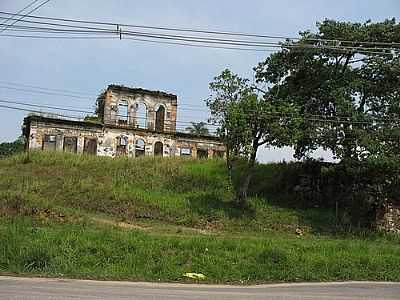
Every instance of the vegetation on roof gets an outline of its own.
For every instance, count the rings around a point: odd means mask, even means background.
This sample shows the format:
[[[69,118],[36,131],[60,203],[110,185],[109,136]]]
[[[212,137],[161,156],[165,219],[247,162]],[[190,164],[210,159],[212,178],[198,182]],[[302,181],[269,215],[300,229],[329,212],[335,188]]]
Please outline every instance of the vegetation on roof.
[[[110,84],[109,86],[108,84],[108,89],[115,90],[119,90],[128,92],[133,93],[139,93],[146,94],[163,97],[167,97],[175,99],[177,98],[177,96],[173,94],[162,91],[157,91],[140,88],[135,88],[124,86],[125,85]]]

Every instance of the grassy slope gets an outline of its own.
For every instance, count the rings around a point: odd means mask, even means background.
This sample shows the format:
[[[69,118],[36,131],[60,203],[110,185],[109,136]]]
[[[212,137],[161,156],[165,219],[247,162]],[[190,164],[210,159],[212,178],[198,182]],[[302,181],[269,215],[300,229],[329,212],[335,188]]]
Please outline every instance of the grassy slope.
[[[398,238],[372,235],[339,237],[326,234],[335,222],[331,213],[320,210],[293,210],[269,204],[267,199],[251,199],[251,208],[243,214],[231,201],[232,196],[224,169],[224,162],[216,160],[202,161],[175,159],[147,158],[133,160],[67,155],[56,153],[32,153],[29,158],[24,154],[0,161],[0,266],[0,271],[91,278],[165,280],[181,280],[183,273],[192,271],[207,274],[209,282],[246,282],[364,279],[381,280],[400,280],[400,247]],[[306,235],[299,238],[293,233],[297,225],[306,230]],[[124,221],[125,229],[106,225],[111,221]],[[266,167],[266,181],[276,167],[272,165]]]
[[[29,158],[24,154],[0,161],[0,197],[5,204],[3,208],[5,214],[31,214],[32,210],[48,209],[65,214],[78,212],[100,214],[126,221],[151,221],[207,229],[211,228],[221,230],[239,232],[262,232],[266,230],[286,230],[293,233],[298,224],[308,230],[330,229],[334,223],[332,215],[322,210],[299,210],[295,211],[275,206],[262,199],[253,198],[249,209],[243,213],[232,201],[233,197],[224,168],[224,162],[220,160],[204,160],[149,158],[135,159],[114,159],[95,157],[70,155],[59,153],[39,153],[31,153]]]

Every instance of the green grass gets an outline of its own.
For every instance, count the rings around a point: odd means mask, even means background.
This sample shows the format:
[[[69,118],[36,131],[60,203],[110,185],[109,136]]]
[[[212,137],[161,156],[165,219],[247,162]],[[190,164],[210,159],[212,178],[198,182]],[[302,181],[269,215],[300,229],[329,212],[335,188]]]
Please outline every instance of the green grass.
[[[320,209],[293,209],[277,204],[278,194],[274,200],[251,197],[249,210],[243,211],[234,204],[223,160],[198,160],[171,158],[114,159],[53,153],[34,152],[29,155],[21,154],[0,161],[0,273],[10,273],[81,278],[166,281],[187,281],[181,276],[186,272],[201,272],[207,276],[207,282],[224,283],[251,283],[285,281],[378,280],[400,281],[400,238],[393,236],[367,232],[335,234],[336,222],[333,212]],[[263,173],[256,174],[260,186],[252,186],[253,195],[270,187],[274,172],[282,166],[272,164],[263,167]],[[305,230],[305,235],[297,238],[295,231],[298,226]],[[124,226],[115,226],[122,221]]]
[[[299,238],[286,234],[272,234],[259,237],[205,236],[187,236],[150,234],[134,230],[125,231],[112,227],[101,227],[88,223],[79,223],[64,225],[53,223],[42,224],[32,220],[16,219],[12,221],[3,220],[0,230],[0,271],[22,274],[39,274],[47,276],[61,276],[77,278],[167,281],[182,281],[184,272],[199,272],[207,275],[207,282],[222,283],[246,283],[292,281],[370,280],[385,280],[398,281],[400,277],[400,255],[399,240],[377,237],[373,239],[352,239],[317,237],[307,237]]]
[[[0,215],[31,215],[33,211],[39,211],[44,209],[64,213],[99,213],[126,221],[134,222],[148,220],[203,229],[208,228],[237,232],[263,232],[267,230],[280,230],[293,232],[299,225],[307,231],[330,231],[334,228],[335,220],[333,214],[324,210],[311,209],[305,210],[295,210],[279,206],[267,199],[253,197],[250,202],[250,207],[244,212],[235,205],[233,192],[230,187],[223,160],[199,160],[172,158],[113,159],[69,154],[33,152],[29,156],[22,154],[0,161],[0,200],[2,204]],[[259,181],[266,187],[268,179]]]

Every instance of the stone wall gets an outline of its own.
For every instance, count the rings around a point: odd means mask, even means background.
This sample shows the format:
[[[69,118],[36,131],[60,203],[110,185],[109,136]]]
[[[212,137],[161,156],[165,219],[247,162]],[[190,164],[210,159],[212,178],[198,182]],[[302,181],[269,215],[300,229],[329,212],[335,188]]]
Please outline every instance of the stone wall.
[[[119,120],[124,117],[119,110],[119,104],[127,105],[128,114],[126,124],[127,127],[136,127],[143,117],[138,115],[138,108],[140,104],[144,104],[147,110],[146,121],[146,125],[144,129],[155,130],[156,118],[156,112],[159,107],[163,106],[165,111],[164,118],[164,132],[176,132],[177,100],[176,96],[163,93],[144,90],[127,88],[118,86],[110,86],[105,93],[104,110],[104,114],[103,118],[105,124],[121,125]]]
[[[387,232],[400,233],[400,205],[395,205],[392,203],[385,203],[379,210],[377,214],[376,226],[378,230]]]
[[[97,138],[102,136],[103,132],[100,128],[94,127],[84,127],[79,125],[67,124],[60,124],[48,122],[38,121],[32,121],[30,124],[29,137],[27,137],[28,147],[30,149],[39,150],[43,149],[43,145],[44,139],[46,135],[52,135],[56,137],[56,149],[62,151],[64,147],[64,137],[77,137],[77,153],[83,153],[84,141],[85,137],[88,138]]]
[[[85,122],[79,122],[59,120],[53,120],[39,117],[35,118],[28,117],[25,122],[29,130],[25,130],[29,136],[28,141],[28,149],[35,150],[45,149],[44,145],[46,136],[50,136],[54,137],[54,150],[81,153],[85,153],[85,141],[96,139],[96,155],[113,157],[123,155],[130,157],[134,157],[143,153],[137,150],[142,142],[145,156],[161,155],[166,157],[171,156],[180,156],[201,157],[208,158],[225,156],[225,146],[214,138],[198,137],[186,134],[170,133],[172,134],[129,128],[124,128],[104,126],[100,124],[92,124]],[[64,144],[67,138],[76,139],[76,151],[71,151],[70,147],[66,148]]]

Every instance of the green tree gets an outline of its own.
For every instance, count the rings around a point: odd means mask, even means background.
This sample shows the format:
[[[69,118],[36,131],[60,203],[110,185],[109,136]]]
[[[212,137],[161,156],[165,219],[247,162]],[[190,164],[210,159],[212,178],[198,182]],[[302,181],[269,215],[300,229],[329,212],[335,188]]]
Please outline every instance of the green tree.
[[[386,156],[399,153],[400,84],[400,60],[399,55],[400,25],[393,19],[378,23],[351,23],[326,20],[317,24],[318,29],[317,33],[305,32],[300,33],[301,37],[298,41],[287,41],[282,45],[283,50],[273,54],[255,68],[257,82],[268,84],[275,99],[297,108],[302,118],[299,129],[301,134],[294,144],[296,158],[304,158],[319,147],[331,150],[338,159],[362,160],[368,157]],[[397,44],[397,51],[392,47]]]
[[[227,146],[227,165],[231,179],[233,178],[232,174],[233,162],[238,158],[245,163],[245,167],[240,169],[237,182],[235,182],[236,197],[239,205],[242,207],[247,207],[247,192],[253,174],[258,148],[264,145],[271,146],[279,146],[290,145],[295,135],[297,126],[296,110],[292,107],[283,102],[276,101],[271,98],[268,91],[260,93],[260,89],[255,86],[250,84],[248,79],[242,78],[228,70],[224,70],[219,76],[215,77],[213,82],[210,83],[211,96],[205,101],[211,112],[211,121],[215,124],[219,125],[218,134]],[[288,114],[292,115],[292,118],[282,117]]]
[[[13,142],[8,142],[0,143],[0,159],[9,156],[19,153],[24,151],[24,145],[25,145],[23,137],[19,137],[18,139]]]
[[[205,126],[208,125],[204,122],[200,122],[196,123],[197,122],[191,122],[192,125],[187,127],[186,126],[186,131],[187,131],[192,134],[197,135],[209,135],[209,131],[207,127]]]

